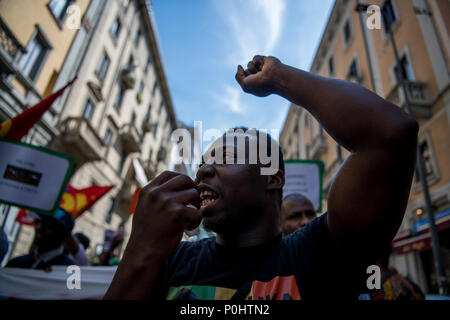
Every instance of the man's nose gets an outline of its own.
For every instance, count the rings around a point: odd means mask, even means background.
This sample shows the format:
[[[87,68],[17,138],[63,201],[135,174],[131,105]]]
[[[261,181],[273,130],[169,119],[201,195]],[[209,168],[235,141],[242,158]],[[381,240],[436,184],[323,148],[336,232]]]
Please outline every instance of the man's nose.
[[[198,169],[196,177],[196,183],[199,183],[207,178],[210,178],[214,176],[215,172],[213,166],[208,164],[204,164]]]

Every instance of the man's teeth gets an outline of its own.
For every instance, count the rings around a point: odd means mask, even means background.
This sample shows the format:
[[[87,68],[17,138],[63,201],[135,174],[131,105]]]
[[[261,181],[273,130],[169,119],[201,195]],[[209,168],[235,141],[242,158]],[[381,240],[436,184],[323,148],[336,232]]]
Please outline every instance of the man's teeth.
[[[201,208],[205,207],[211,204],[217,200],[214,199],[204,199],[206,200],[202,200],[201,204]]]
[[[209,197],[216,198],[217,196],[214,192],[207,190],[200,192],[200,196],[202,200],[206,200],[207,196],[209,199]]]

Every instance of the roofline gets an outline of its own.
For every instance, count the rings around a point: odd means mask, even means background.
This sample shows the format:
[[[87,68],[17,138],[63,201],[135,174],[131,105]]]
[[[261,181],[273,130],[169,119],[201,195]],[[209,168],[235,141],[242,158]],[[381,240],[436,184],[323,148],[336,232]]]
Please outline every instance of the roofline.
[[[310,72],[317,72],[320,70],[316,70],[318,66],[317,65],[322,57],[321,53],[328,42],[328,36],[331,32],[335,32],[334,25],[335,20],[338,16],[338,14],[343,7],[347,6],[348,2],[353,0],[335,0],[334,5],[329,15],[326,27],[323,32],[321,38],[319,45],[314,56],[313,62],[311,64],[309,68]]]
[[[151,50],[154,56],[154,63],[157,75],[160,81],[161,86],[163,95],[166,102],[166,106],[169,112],[170,116],[171,123],[173,128],[177,128],[178,126],[173,104],[172,101],[169,88],[162,61],[162,57],[159,50],[157,35],[155,32],[156,28],[151,10],[151,5],[150,1],[142,0],[137,0],[137,5],[144,23],[145,30],[150,44]]]

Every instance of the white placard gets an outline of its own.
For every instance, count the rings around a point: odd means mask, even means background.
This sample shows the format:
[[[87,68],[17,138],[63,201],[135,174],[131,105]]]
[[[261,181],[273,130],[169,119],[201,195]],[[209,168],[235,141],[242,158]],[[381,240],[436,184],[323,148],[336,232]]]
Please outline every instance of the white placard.
[[[22,207],[50,213],[57,208],[60,196],[71,169],[73,169],[73,164],[68,156],[55,153],[52,151],[20,143],[17,143],[4,140],[0,140],[0,201],[16,205]]]
[[[303,161],[299,160],[297,161],[287,161],[285,164],[285,184],[283,188],[283,197],[295,193],[301,194],[307,197],[312,203],[316,211],[320,213],[322,206],[322,181],[323,163],[320,161]]]

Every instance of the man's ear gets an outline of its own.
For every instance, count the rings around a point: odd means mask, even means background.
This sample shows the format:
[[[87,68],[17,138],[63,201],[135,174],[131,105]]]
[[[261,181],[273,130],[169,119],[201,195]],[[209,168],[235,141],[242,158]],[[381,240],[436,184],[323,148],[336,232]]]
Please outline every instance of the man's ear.
[[[284,173],[282,170],[278,170],[276,174],[267,176],[267,190],[282,189],[285,183],[285,178]]]

